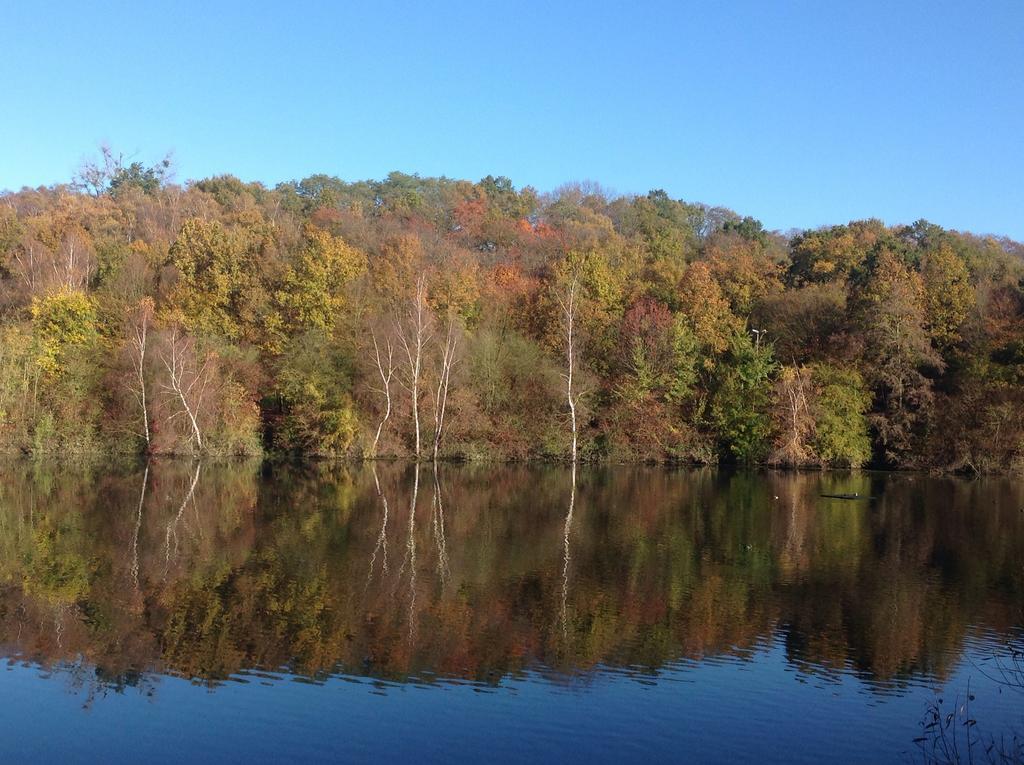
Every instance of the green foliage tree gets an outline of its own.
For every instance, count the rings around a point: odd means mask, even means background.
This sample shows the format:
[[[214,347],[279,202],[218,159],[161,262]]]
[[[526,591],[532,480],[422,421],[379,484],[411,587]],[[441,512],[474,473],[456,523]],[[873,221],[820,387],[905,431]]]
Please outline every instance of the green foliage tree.
[[[343,456],[353,448],[360,431],[360,422],[350,393],[352,370],[351,359],[321,330],[311,330],[292,339],[278,360],[274,397],[270,405],[273,411],[272,428],[274,446],[283,450],[325,456]]]
[[[823,462],[831,466],[858,468],[868,463],[871,457],[871,443],[867,416],[871,403],[871,394],[857,370],[822,363],[813,366],[812,377],[816,392],[816,399],[814,409],[814,449]]]
[[[777,368],[770,344],[755,343],[747,333],[736,333],[730,338],[728,356],[716,372],[716,386],[712,401],[712,414],[722,446],[733,459],[745,463],[757,462],[765,457],[769,449],[772,426],[768,411],[771,404],[772,377]]]

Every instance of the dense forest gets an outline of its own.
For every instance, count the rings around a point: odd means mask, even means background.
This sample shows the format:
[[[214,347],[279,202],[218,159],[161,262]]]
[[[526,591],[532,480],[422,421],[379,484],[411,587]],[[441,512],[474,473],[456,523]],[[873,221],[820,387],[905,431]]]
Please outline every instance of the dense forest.
[[[477,183],[394,173],[383,180],[348,183],[325,175],[268,187],[226,175],[182,184],[171,182],[168,161],[146,165],[105,150],[68,184],[0,194],[0,450],[38,454],[259,454],[473,460],[552,459],[758,463],[785,466],[921,468],[989,473],[1024,469],[1024,244],[951,231],[925,221],[890,227],[874,219],[782,235],[727,209],[679,201],[658,190],[643,196],[613,196],[594,184],[572,184],[545,195],[490,175]]]

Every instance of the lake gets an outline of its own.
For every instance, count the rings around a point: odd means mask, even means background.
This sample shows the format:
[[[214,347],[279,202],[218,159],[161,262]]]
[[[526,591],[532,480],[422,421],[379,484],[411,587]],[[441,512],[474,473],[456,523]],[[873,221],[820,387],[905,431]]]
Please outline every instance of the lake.
[[[180,461],[104,470],[9,461],[0,486],[0,644],[3,654],[0,761],[207,762],[353,761],[578,762],[905,762],[916,758],[929,703],[968,698],[977,734],[1005,736],[1024,729],[1024,694],[994,680],[1024,640],[1024,483],[1008,479],[961,480],[904,474],[751,472],[627,467],[475,466],[208,464]]]

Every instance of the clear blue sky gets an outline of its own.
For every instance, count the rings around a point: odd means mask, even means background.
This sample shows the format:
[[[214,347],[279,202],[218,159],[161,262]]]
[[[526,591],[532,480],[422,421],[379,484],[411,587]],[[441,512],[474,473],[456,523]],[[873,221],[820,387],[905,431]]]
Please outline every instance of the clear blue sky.
[[[547,191],[568,180],[593,179],[622,194],[664,188],[674,197],[728,206],[776,228],[808,227],[872,216],[899,223],[925,217],[946,227],[1024,237],[1024,0],[899,1],[533,3],[529,2],[171,2],[7,2],[0,27],[4,67],[0,124],[0,189],[65,181],[101,140],[147,161],[173,149],[179,181],[226,172],[269,183],[325,172],[350,180],[382,177],[392,170],[472,179],[498,173]]]

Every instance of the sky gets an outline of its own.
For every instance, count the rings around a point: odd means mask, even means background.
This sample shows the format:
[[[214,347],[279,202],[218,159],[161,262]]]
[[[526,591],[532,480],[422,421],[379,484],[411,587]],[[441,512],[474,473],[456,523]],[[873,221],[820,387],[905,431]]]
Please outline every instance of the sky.
[[[592,180],[619,194],[643,193],[659,187],[675,198],[729,207],[774,229],[806,228],[870,217],[901,224],[924,218],[949,228],[1024,238],[1024,0],[907,1],[607,2],[307,2],[11,2],[0,13],[0,49],[4,62],[0,104],[0,190],[65,182],[101,142],[148,163],[172,150],[179,182],[224,173],[272,184],[323,172],[350,180],[385,177],[390,170],[477,180],[491,173],[546,192],[568,181]]]

